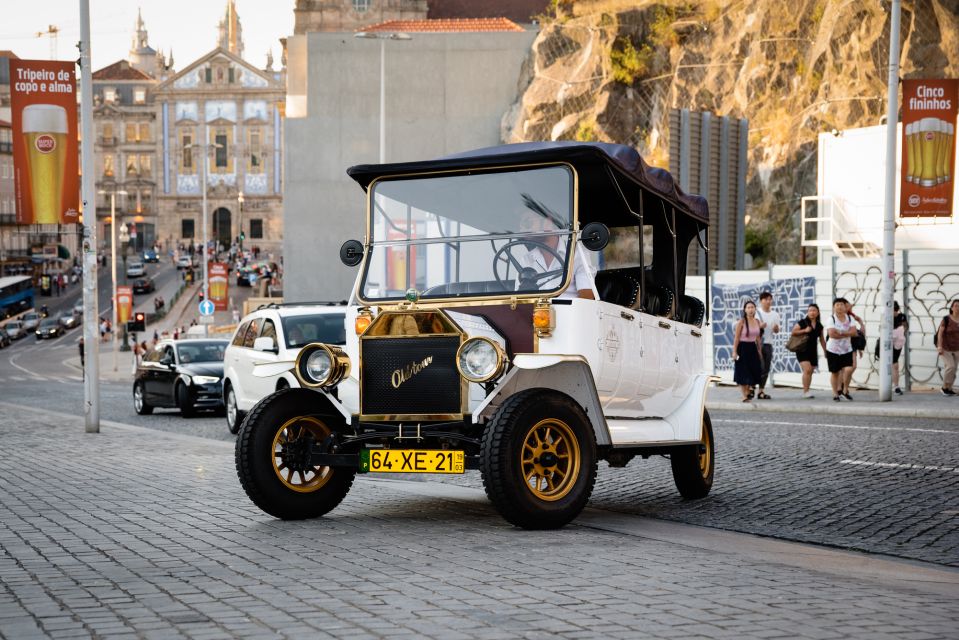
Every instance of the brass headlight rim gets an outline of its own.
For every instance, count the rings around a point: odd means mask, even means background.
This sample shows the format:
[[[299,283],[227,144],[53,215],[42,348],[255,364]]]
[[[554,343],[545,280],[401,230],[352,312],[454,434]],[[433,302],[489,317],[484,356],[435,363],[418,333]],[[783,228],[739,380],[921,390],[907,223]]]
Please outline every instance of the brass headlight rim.
[[[339,346],[322,343],[309,343],[302,348],[297,355],[294,367],[294,375],[303,386],[314,389],[319,388],[333,388],[349,375],[351,364],[349,357]],[[305,365],[307,359],[318,349],[326,351],[330,359],[330,372],[322,382],[317,383],[306,377],[301,368],[301,362]]]
[[[485,336],[475,336],[466,339],[458,348],[455,357],[455,362],[457,370],[461,376],[469,382],[474,383],[483,383],[491,381],[501,377],[506,368],[508,360],[503,348],[495,341]],[[486,342],[492,346],[497,356],[497,365],[489,375],[482,377],[474,377],[464,372],[460,366],[460,357],[464,349],[469,345],[476,342]]]

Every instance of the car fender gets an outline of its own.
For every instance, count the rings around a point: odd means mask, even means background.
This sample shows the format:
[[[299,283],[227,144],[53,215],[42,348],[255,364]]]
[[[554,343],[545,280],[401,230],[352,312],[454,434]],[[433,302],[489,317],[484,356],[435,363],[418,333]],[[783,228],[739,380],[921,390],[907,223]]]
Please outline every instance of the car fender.
[[[613,444],[589,364],[584,357],[575,355],[533,354],[515,354],[511,369],[473,412],[473,422],[478,423],[489,418],[507,398],[523,390],[533,388],[545,388],[566,394],[582,406],[589,420],[594,432],[597,445],[601,446]]]

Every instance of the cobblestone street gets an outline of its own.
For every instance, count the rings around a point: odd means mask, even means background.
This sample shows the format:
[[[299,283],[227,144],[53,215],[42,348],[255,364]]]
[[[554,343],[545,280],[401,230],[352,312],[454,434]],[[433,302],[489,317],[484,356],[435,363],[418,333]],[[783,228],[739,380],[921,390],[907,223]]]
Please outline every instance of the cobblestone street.
[[[4,473],[0,479],[0,635],[7,638],[95,636],[100,637],[344,637],[531,638],[684,637],[936,638],[953,636],[959,619],[959,571],[756,538],[591,509],[572,525],[555,532],[525,532],[505,525],[478,491],[448,484],[359,479],[344,504],[324,519],[284,523],[260,513],[244,496],[234,473],[232,444],[108,423],[99,435],[83,435],[82,419],[4,404],[0,448]]]

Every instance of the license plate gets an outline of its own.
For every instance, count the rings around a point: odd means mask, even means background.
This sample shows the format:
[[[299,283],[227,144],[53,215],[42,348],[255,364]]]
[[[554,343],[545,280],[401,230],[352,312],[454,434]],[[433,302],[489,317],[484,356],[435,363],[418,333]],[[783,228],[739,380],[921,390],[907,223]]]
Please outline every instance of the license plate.
[[[460,474],[464,473],[464,451],[428,450],[372,449],[361,451],[360,466],[360,472],[383,473],[421,473]]]

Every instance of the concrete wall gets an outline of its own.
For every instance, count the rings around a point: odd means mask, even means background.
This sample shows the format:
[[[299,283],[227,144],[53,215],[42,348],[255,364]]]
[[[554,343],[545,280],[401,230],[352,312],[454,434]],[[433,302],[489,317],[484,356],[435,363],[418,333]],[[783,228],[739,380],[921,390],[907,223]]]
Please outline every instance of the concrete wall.
[[[350,165],[378,162],[380,42],[355,38],[345,33],[313,33],[291,38],[288,43],[289,78],[285,135],[285,182],[284,297],[292,301],[348,298],[358,269],[345,268],[338,259],[338,248],[348,238],[362,239],[365,231],[365,193],[344,173]],[[422,160],[500,143],[500,119],[516,98],[519,73],[536,33],[502,33],[413,34],[412,41],[386,41],[386,162]]]

